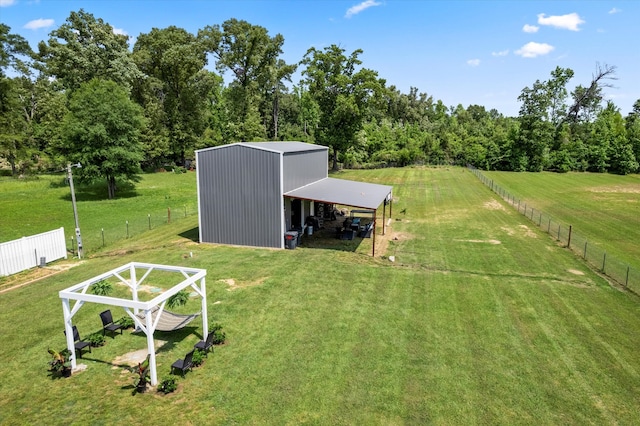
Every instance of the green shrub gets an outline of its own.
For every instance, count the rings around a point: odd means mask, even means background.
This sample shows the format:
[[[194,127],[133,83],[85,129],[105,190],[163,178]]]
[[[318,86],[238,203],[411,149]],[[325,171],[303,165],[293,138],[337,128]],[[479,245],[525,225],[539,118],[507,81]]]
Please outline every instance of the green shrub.
[[[163,393],[166,394],[174,392],[177,388],[176,378],[170,377],[170,378],[166,378],[162,380],[160,384],[158,386],[158,391]]]
[[[48,349],[49,355],[50,353],[52,357],[49,363],[50,371],[55,374],[60,376],[67,377],[71,375],[71,361],[69,361],[70,353],[71,352],[66,348],[59,352],[52,349]]]
[[[200,366],[204,361],[205,356],[205,352],[203,350],[199,349],[195,349],[192,358],[192,362],[194,367]]]
[[[135,326],[135,322],[130,316],[126,315],[117,320],[116,323],[122,325],[123,329],[127,329],[132,328]]]
[[[105,338],[102,332],[95,332],[86,337],[86,341],[88,341],[92,347],[96,347],[103,346],[105,343]]]
[[[182,174],[187,172],[187,170],[183,167],[177,166],[172,170],[177,174]]]
[[[226,339],[226,333],[221,329],[223,328],[221,324],[216,323],[216,324],[211,325],[210,330],[214,332],[213,344],[216,345],[220,345],[224,343]]]
[[[167,306],[171,309],[176,307],[185,305],[189,299],[190,298],[189,291],[188,293],[185,289],[179,291],[179,292],[172,296],[167,300]]]

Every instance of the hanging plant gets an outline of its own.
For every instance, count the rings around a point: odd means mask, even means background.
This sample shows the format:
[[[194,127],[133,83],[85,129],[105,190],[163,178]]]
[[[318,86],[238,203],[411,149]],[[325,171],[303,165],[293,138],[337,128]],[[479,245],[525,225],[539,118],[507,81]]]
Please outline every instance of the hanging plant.
[[[113,287],[111,283],[105,280],[101,280],[91,285],[91,289],[94,295],[105,296],[107,295],[112,291]]]
[[[188,293],[185,289],[179,291],[179,292],[172,296],[167,300],[167,306],[171,309],[175,308],[176,307],[185,305],[188,301],[190,297],[189,292]]]

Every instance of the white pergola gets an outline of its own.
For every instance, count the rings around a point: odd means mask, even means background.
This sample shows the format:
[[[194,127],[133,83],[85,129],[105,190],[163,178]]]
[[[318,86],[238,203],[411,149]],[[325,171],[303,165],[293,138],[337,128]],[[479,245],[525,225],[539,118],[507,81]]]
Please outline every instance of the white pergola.
[[[201,297],[201,312],[203,331],[203,336],[208,335],[207,306],[205,280],[206,270],[193,268],[132,262],[99,275],[61,291],[59,295],[62,300],[67,346],[71,354],[72,371],[76,369],[76,355],[72,327],[72,319],[85,302],[89,302],[122,307],[131,316],[138,328],[146,334],[152,387],[157,384],[156,360],[155,356],[154,333],[162,314],[167,299],[189,286]],[[153,270],[160,271],[179,273],[183,276],[184,280],[148,301],[139,301],[138,296],[138,290],[140,286]],[[114,276],[131,288],[132,295],[131,299],[126,299],[90,294],[86,292],[92,284]],[[72,308],[70,305],[70,300],[76,300]],[[123,275],[128,275],[128,279],[124,279]],[[157,309],[153,316],[151,313]],[[137,278],[140,273],[142,278]]]

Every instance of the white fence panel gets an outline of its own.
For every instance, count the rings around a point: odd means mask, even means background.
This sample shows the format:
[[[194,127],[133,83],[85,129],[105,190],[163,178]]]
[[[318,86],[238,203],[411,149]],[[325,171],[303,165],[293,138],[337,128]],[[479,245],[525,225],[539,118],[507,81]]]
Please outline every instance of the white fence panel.
[[[0,244],[0,276],[10,275],[39,265],[42,257],[46,263],[63,258],[67,258],[66,242],[63,227],[55,230],[7,242]]]

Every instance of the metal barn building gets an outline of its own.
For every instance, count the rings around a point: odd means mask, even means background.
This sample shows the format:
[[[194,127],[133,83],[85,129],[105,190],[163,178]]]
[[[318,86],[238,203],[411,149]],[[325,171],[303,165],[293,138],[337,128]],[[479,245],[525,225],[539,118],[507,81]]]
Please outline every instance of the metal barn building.
[[[330,178],[328,176],[328,147],[298,142],[241,142],[196,151],[198,204],[199,212],[199,234],[200,242],[262,247],[284,248],[284,235],[286,231],[295,227],[304,227],[306,218],[315,214],[315,202],[339,204],[375,211],[380,205],[391,201],[392,187],[388,186]]]

